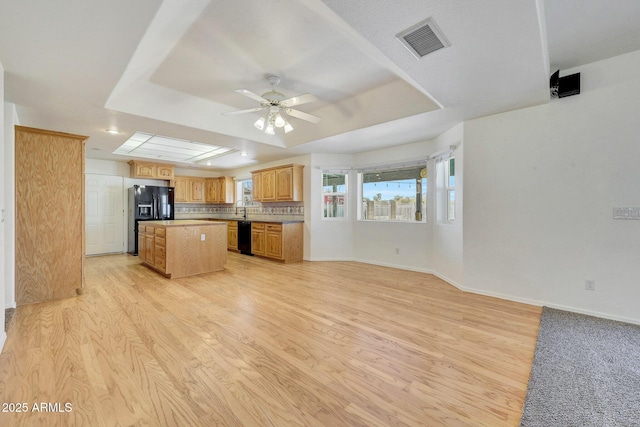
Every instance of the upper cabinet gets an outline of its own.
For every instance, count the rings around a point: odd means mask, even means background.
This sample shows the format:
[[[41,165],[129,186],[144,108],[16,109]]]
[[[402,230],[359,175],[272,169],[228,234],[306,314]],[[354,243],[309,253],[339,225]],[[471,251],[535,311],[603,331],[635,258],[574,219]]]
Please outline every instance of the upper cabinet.
[[[131,167],[131,178],[138,178],[157,179],[166,180],[174,180],[174,165],[160,164],[150,162],[136,161],[130,161],[129,163]]]
[[[205,203],[231,204],[235,202],[235,187],[233,177],[227,176],[222,177],[212,178],[205,178]]]
[[[272,202],[303,201],[303,165],[290,164],[256,171],[252,171],[253,191],[253,199],[262,202]]]
[[[234,191],[235,187],[233,177],[228,176],[224,177],[209,178],[180,176],[176,176],[174,181],[175,193],[174,199],[176,203],[202,203],[233,204],[235,195]]]
[[[176,176],[173,185],[175,189],[174,198],[175,203],[204,203],[205,199],[204,195],[205,189],[205,178],[194,177]]]

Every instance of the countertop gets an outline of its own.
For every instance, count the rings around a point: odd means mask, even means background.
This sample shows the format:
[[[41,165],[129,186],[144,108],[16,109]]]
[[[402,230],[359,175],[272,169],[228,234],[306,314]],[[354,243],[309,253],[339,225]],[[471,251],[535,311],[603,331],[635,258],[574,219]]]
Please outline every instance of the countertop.
[[[140,223],[140,225],[147,226],[163,226],[167,227],[188,226],[198,226],[219,225],[212,221],[206,220],[160,220],[156,221],[145,221]]]

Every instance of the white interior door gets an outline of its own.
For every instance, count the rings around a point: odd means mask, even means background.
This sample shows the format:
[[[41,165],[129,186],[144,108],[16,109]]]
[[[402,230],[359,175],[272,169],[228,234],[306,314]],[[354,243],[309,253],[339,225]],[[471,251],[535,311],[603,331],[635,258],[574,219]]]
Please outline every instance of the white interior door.
[[[86,174],[86,255],[114,253],[121,253],[125,251],[124,242],[124,211],[123,207],[124,187],[124,178],[120,176]]]

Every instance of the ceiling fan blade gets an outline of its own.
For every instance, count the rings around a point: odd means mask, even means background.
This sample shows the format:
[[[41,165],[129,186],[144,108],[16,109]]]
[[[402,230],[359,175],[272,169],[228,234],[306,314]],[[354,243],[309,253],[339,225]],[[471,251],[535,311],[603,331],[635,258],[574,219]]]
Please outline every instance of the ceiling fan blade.
[[[269,102],[266,99],[248,90],[244,89],[239,89],[234,91],[236,92],[243,95],[255,100],[259,102]]]
[[[242,110],[239,110],[235,111],[221,113],[224,115],[231,115],[249,113],[258,111],[263,110],[263,107],[259,107],[255,108]]]
[[[321,119],[322,118],[301,111],[289,108],[288,108],[284,110],[286,114],[290,115],[290,116],[314,123],[319,123]]]
[[[317,98],[313,95],[308,93],[301,95],[295,96],[284,100],[279,103],[279,105],[286,108],[298,105],[315,101]]]

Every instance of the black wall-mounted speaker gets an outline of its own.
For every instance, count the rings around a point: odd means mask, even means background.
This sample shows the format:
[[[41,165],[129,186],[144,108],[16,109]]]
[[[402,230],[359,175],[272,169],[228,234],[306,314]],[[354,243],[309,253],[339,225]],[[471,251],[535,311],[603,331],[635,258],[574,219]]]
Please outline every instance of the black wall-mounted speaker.
[[[561,98],[570,96],[580,94],[580,73],[576,73],[571,75],[570,75],[559,78],[558,91],[558,97]]]

